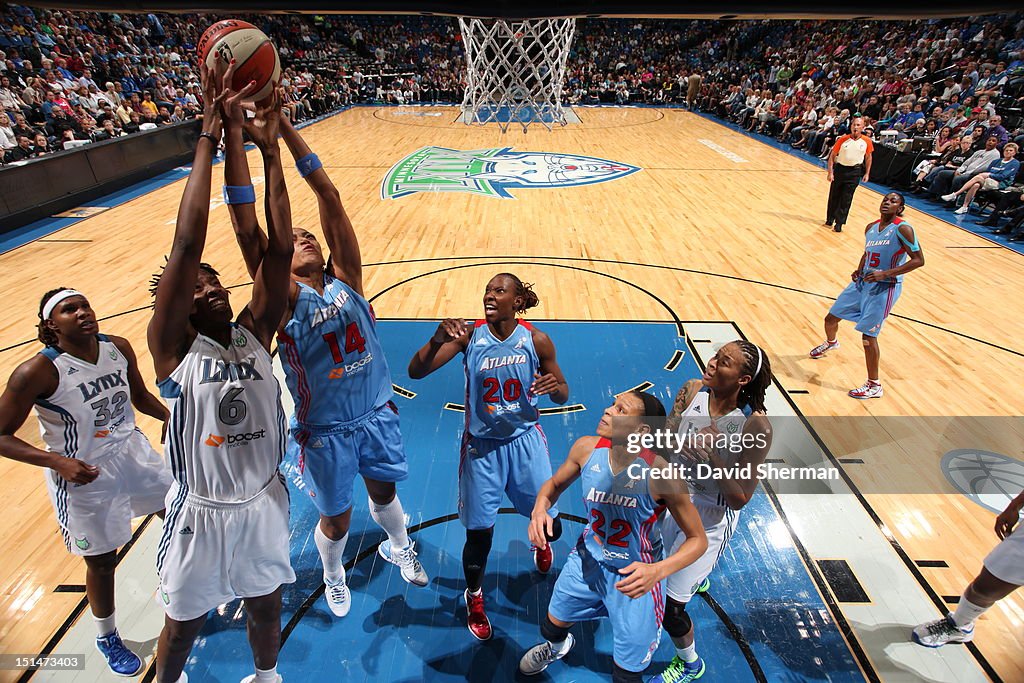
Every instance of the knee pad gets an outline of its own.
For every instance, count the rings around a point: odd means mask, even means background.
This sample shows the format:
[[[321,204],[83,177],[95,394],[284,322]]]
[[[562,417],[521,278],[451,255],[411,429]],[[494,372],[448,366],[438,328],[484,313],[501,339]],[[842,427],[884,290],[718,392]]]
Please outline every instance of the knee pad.
[[[560,643],[566,640],[570,629],[567,627],[561,627],[557,626],[550,620],[550,616],[546,613],[540,625],[540,631],[543,638],[549,642],[554,643]]]
[[[619,666],[615,661],[613,664],[612,683],[642,683],[643,679],[641,673],[628,671]]]
[[[563,529],[561,521],[560,516],[554,518],[552,528],[552,533],[549,535],[546,534],[548,542],[552,542],[557,540],[561,537]]]
[[[686,611],[686,604],[675,600],[671,596],[667,596],[663,621],[663,626],[672,638],[678,638],[682,637],[688,633],[692,627],[692,621]]]

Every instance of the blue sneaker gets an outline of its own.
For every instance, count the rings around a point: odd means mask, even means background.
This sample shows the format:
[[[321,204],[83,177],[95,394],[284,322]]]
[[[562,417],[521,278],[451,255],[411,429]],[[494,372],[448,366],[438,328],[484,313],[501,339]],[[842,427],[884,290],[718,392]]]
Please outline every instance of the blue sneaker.
[[[702,658],[698,657],[694,662],[686,663],[676,655],[665,670],[650,680],[649,683],[689,683],[698,679],[704,674],[706,668]]]
[[[117,675],[127,677],[134,677],[143,670],[143,661],[125,646],[116,630],[109,635],[96,638],[96,647],[104,656],[111,671]]]

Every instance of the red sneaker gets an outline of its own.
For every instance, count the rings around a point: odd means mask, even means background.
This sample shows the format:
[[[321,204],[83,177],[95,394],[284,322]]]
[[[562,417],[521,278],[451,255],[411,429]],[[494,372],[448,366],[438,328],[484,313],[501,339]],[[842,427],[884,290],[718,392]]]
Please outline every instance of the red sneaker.
[[[542,549],[536,546],[532,546],[531,549],[534,553],[534,563],[538,572],[542,574],[546,574],[550,571],[553,561],[553,552],[551,544],[548,542],[546,548]]]
[[[484,608],[484,601],[482,593],[475,595],[471,594],[467,588],[465,594],[467,605],[467,626],[472,635],[479,640],[484,641],[489,640],[492,635],[492,629]]]

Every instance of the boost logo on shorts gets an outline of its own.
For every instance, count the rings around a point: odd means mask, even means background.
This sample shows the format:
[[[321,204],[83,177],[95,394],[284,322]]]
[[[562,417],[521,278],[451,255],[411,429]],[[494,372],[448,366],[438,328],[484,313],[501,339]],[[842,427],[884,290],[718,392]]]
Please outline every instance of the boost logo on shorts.
[[[216,448],[226,444],[227,448],[232,448],[246,445],[250,442],[265,438],[265,428],[260,430],[248,433],[230,434],[223,436],[210,433],[204,443],[209,446]]]

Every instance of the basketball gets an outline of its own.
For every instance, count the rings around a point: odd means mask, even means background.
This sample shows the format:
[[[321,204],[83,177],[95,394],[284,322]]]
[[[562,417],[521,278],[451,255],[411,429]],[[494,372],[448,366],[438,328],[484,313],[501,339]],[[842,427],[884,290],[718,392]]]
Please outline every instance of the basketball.
[[[201,36],[197,48],[198,56],[212,71],[215,67],[215,55],[219,54],[227,62],[234,58],[237,63],[232,82],[232,89],[239,90],[252,81],[256,81],[256,91],[245,99],[252,101],[259,101],[270,95],[274,83],[280,79],[281,66],[278,52],[268,36],[259,29],[248,22],[230,19],[220,21],[210,26]]]

